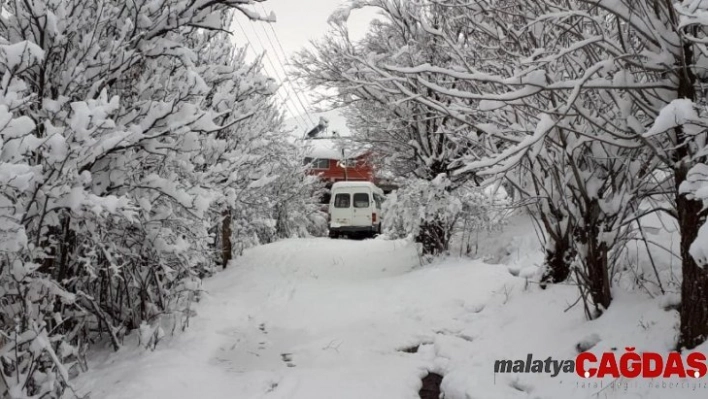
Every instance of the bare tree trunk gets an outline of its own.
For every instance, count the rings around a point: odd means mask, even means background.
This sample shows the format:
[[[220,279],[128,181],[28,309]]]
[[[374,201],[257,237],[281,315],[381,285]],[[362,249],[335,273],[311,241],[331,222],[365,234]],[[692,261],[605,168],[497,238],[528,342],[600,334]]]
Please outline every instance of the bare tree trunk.
[[[421,225],[420,230],[416,238],[416,242],[421,243],[423,247],[423,255],[440,255],[448,249],[448,234],[442,221],[436,220],[435,221],[425,222]]]
[[[682,127],[676,128],[677,145],[673,155],[677,213],[681,238],[680,251],[682,262],[682,280],[680,314],[680,333],[678,343],[678,349],[692,349],[704,342],[708,337],[708,272],[698,266],[688,250],[697,237],[699,228],[705,223],[706,217],[701,201],[692,200],[681,194],[679,189],[682,183],[686,180],[689,169],[697,161],[692,156],[689,144],[692,138],[686,135]],[[687,65],[691,65],[694,61],[693,52],[690,44],[684,44],[683,60],[679,63],[681,67],[678,71],[678,98],[696,99],[696,94],[694,86],[696,78],[693,72]]]
[[[290,227],[287,218],[288,211],[287,210],[287,205],[283,203],[276,206],[275,215],[276,213],[276,232],[275,234],[276,238],[281,239],[290,237],[291,235]],[[274,238],[269,241],[274,241]]]
[[[226,209],[222,214],[223,219],[222,222],[222,267],[225,269],[232,258],[232,243],[231,239],[232,231],[232,214],[230,209]]]
[[[540,287],[545,289],[547,284],[560,283],[566,280],[570,274],[571,269],[571,265],[577,253],[575,249],[573,237],[573,226],[567,219],[564,223],[563,213],[555,207],[555,204],[549,203],[545,211],[543,206],[538,206],[536,215],[535,217],[545,229],[552,244],[547,246],[545,251],[544,268],[545,268],[540,281]]]
[[[66,215],[62,222],[63,238],[60,247],[60,258],[59,267],[56,276],[57,281],[62,282],[66,278],[70,278],[74,276],[68,275],[69,269],[69,254],[73,251],[75,244],[75,235],[71,227],[71,215]]]
[[[553,248],[546,249],[545,254],[545,269],[540,281],[543,289],[545,285],[551,283],[559,283],[566,280],[570,273],[570,265],[576,254],[570,235],[566,235],[560,240],[554,240],[553,244]]]
[[[589,291],[598,316],[608,309],[612,301],[612,297],[610,287],[610,279],[608,267],[608,252],[604,243],[598,243],[597,236],[590,236],[590,241],[588,248],[587,268],[589,280]]]
[[[703,206],[700,201],[690,200],[684,195],[678,194],[678,188],[685,179],[688,171],[688,166],[681,165],[675,170],[676,188],[676,201],[681,239],[680,246],[680,251],[682,262],[682,278],[680,314],[680,333],[678,345],[678,349],[692,349],[704,342],[708,336],[708,272],[697,265],[695,261],[689,252],[690,247],[697,237],[700,226],[705,223],[706,215],[702,210]]]
[[[591,297],[596,314],[592,316],[598,317],[610,306],[612,299],[608,266],[608,251],[607,244],[600,241],[599,235],[600,231],[600,227],[606,219],[602,218],[602,213],[597,199],[593,199],[588,205],[583,215],[583,226],[575,226],[575,241],[585,247],[585,253],[580,256],[579,260],[584,267],[584,272],[582,276],[583,281],[578,282],[584,285]]]

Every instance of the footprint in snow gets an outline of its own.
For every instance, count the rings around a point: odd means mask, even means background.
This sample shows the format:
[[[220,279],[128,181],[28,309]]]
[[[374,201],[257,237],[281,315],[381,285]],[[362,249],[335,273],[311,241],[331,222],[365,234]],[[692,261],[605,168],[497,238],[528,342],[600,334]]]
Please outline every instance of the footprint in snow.
[[[290,353],[282,353],[281,355],[282,361],[286,363],[287,367],[295,367],[295,365],[296,364],[292,363],[292,354]]]

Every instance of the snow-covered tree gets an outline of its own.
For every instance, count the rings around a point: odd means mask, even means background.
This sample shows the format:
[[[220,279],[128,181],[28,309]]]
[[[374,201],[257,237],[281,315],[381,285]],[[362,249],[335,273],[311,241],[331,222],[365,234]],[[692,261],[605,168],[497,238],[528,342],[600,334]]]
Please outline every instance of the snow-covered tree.
[[[696,184],[683,184],[692,165],[701,162],[703,138],[699,116],[691,114],[691,103],[698,103],[697,87],[702,78],[702,2],[624,1],[577,0],[573,1],[434,0],[415,2],[416,13],[395,0],[358,0],[338,14],[345,19],[352,7],[379,6],[391,26],[420,26],[414,44],[433,41],[446,49],[446,58],[423,60],[419,58],[408,64],[392,60],[410,59],[420,53],[420,48],[399,43],[385,55],[351,46],[338,48],[340,53],[353,54],[357,67],[340,68],[355,89],[374,87],[396,105],[417,103],[462,125],[473,139],[474,147],[453,165],[465,165],[451,175],[473,173],[506,177],[527,201],[531,201],[547,235],[547,281],[561,280],[572,271],[595,309],[587,313],[592,317],[611,304],[611,270],[624,243],[635,233],[642,216],[649,212],[666,211],[677,217],[681,229],[683,273],[680,346],[693,347],[703,340],[708,328],[707,276],[690,254],[692,244],[696,255],[701,244],[693,244],[704,218]],[[668,206],[652,204],[648,211],[641,206],[669,194]],[[672,181],[657,179],[656,169],[667,170]],[[433,16],[442,9],[448,17],[436,24]],[[323,68],[322,77],[332,79],[333,68]],[[701,170],[699,166],[688,181],[697,182]]]
[[[69,376],[80,364],[85,346],[105,337],[118,349],[125,335],[137,329],[147,345],[154,345],[164,333],[164,326],[184,327],[190,314],[189,303],[198,297],[201,277],[210,273],[221,260],[211,256],[217,235],[222,236],[226,220],[249,226],[265,219],[302,223],[313,208],[310,194],[315,188],[309,180],[292,178],[302,171],[293,165],[298,153],[281,132],[281,116],[273,100],[274,84],[264,76],[260,62],[246,63],[243,51],[235,48],[226,32],[236,12],[254,19],[266,19],[251,10],[252,0],[138,0],[134,1],[42,0],[3,3],[0,18],[0,116],[3,122],[0,131],[0,195],[2,199],[0,232],[0,378],[7,390],[3,397],[58,397],[69,384]],[[270,206],[289,201],[299,203],[304,211],[276,212]],[[229,231],[228,241],[239,247],[253,242]],[[260,202],[259,212],[249,213],[254,198]],[[282,228],[279,237],[297,233]]]

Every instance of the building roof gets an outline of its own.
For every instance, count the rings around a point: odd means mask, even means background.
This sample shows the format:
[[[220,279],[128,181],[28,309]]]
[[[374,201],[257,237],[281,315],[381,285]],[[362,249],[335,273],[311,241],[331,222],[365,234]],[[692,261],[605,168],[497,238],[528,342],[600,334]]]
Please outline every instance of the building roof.
[[[345,118],[341,109],[335,109],[323,112],[309,113],[308,119],[314,118],[319,119],[319,123],[314,127],[303,134],[301,129],[302,125],[297,123],[295,118],[285,121],[285,126],[287,130],[291,130],[291,137],[293,141],[303,149],[303,157],[339,160],[343,160],[341,148],[345,148],[345,158],[351,159],[359,157],[368,151],[365,149],[361,149],[359,145],[351,141],[352,133],[347,126]]]
[[[332,159],[337,160],[357,158],[365,154],[368,150],[354,147],[345,140],[334,138],[322,138],[318,139],[303,140],[303,144],[305,145],[304,156],[309,158]],[[342,153],[342,148],[344,148],[344,157]]]
[[[318,130],[317,134],[321,137],[331,136],[335,133],[341,137],[351,137],[352,133],[347,124],[347,120],[342,109],[335,109],[322,112],[310,112],[305,118],[313,124],[305,125],[298,123],[298,118],[294,117],[284,121],[284,126],[286,131],[291,131],[291,134],[294,139],[301,139],[306,136],[313,128],[316,128],[315,123],[322,126],[322,118],[326,122],[324,131]]]

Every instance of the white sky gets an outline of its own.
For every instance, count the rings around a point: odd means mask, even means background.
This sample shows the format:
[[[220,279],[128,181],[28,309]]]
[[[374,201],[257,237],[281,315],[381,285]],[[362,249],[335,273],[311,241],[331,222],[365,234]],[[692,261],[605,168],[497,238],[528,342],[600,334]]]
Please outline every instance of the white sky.
[[[267,73],[281,83],[286,80],[286,70],[290,68],[287,60],[293,53],[308,45],[310,41],[323,37],[328,31],[328,17],[345,1],[341,0],[267,0],[266,2],[254,5],[251,9],[267,15],[272,11],[276,14],[277,22],[272,24],[260,22],[252,22],[243,16],[237,16],[237,20],[232,29],[237,44],[249,44],[251,58],[265,51],[267,55],[263,62]],[[285,109],[288,117],[296,116],[304,129],[314,127],[318,120],[311,121],[305,109],[312,114],[311,101],[307,96],[307,87],[298,87],[287,81],[279,90],[278,97],[285,102]],[[368,8],[354,11],[351,15],[349,22],[350,36],[355,40],[362,37],[376,13],[375,9]],[[299,93],[299,100],[295,93]]]

